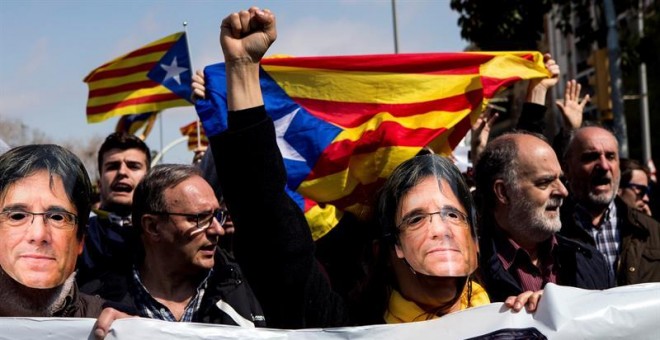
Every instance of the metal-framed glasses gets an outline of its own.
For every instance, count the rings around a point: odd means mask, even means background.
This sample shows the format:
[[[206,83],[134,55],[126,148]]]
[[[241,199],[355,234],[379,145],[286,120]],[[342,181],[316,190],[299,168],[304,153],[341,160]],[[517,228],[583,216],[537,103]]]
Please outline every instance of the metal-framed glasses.
[[[426,225],[431,224],[434,215],[439,215],[443,222],[453,226],[467,226],[467,215],[464,213],[453,207],[447,206],[443,206],[440,211],[428,213],[420,212],[416,212],[405,217],[397,227],[399,230],[406,231],[415,231]]]
[[[149,213],[153,214],[167,216],[183,216],[195,220],[195,224],[197,229],[204,230],[210,227],[215,217],[221,226],[224,225],[227,219],[228,212],[224,209],[217,209],[210,212],[203,212],[195,214],[182,213],[162,211],[154,211]]]
[[[78,216],[70,212],[53,210],[40,213],[20,210],[8,210],[0,212],[0,223],[3,225],[7,225],[11,227],[22,227],[27,225],[31,225],[34,221],[35,217],[39,215],[43,217],[44,224],[54,228],[68,230],[74,229],[78,222]]]
[[[625,187],[630,189],[634,191],[637,196],[641,198],[648,194],[650,195],[650,186],[646,186],[638,184],[632,183],[628,183]]]

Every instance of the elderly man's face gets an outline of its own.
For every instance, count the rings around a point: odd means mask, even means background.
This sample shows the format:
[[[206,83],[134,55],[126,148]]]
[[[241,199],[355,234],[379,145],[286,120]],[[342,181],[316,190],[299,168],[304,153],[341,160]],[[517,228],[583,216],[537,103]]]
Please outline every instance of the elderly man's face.
[[[5,273],[24,286],[43,289],[56,287],[64,283],[75,269],[77,256],[82,252],[83,242],[77,238],[76,233],[78,227],[75,222],[71,225],[61,228],[54,227],[52,222],[46,222],[43,215],[34,215],[34,219],[26,217],[26,222],[19,225],[14,225],[7,220],[8,216],[4,214],[0,219],[0,265]],[[51,177],[47,171],[43,170],[10,185],[1,204],[0,212],[16,211],[19,215],[12,215],[17,219],[23,215],[19,212],[29,212],[38,213],[49,212],[70,213],[77,214],[77,210],[67,196],[61,178],[53,175],[51,187]]]
[[[518,156],[517,177],[506,187],[509,201],[507,231],[517,237],[528,241],[541,242],[547,239],[560,230],[561,226],[559,210],[564,199],[568,194],[567,190],[561,182],[562,171],[554,151],[548,144],[533,136],[523,135],[517,136]]]
[[[587,127],[579,130],[570,146],[566,172],[571,194],[575,196],[578,203],[592,207],[606,207],[614,198],[618,190],[620,178],[618,147],[617,141],[612,134],[602,128],[594,127]]]

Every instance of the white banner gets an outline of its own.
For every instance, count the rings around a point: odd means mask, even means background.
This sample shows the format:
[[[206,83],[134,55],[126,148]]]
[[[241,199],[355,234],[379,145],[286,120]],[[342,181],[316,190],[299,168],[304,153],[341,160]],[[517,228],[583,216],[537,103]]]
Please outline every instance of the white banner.
[[[287,339],[316,339],[320,340],[355,339],[413,339],[417,340],[434,339],[518,339],[522,338],[549,339],[660,339],[660,282],[620,287],[602,291],[593,291],[548,284],[536,313],[532,314],[525,312],[513,313],[500,303],[496,303],[459,312],[435,320],[404,324],[320,329],[291,330],[251,329],[219,325],[168,322],[156,320],[137,318],[118,320],[114,323],[108,339]],[[0,318],[0,339],[23,340],[42,339],[86,339],[91,338],[94,319],[30,318]]]

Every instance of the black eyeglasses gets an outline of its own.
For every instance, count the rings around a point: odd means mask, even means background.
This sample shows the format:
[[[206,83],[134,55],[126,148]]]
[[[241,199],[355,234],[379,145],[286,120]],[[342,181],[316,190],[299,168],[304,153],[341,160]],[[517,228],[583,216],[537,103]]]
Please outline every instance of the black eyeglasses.
[[[195,219],[197,228],[202,230],[206,229],[210,227],[215,217],[221,226],[224,225],[227,219],[228,212],[224,209],[217,209],[211,212],[204,212],[195,214],[181,213],[162,211],[153,211],[149,214],[163,215],[182,216]]]
[[[430,225],[432,221],[433,215],[439,215],[443,222],[453,226],[467,226],[467,215],[453,207],[445,206],[440,209],[440,211],[428,213],[420,212],[404,217],[401,223],[396,227],[401,230],[415,231],[426,225]]]
[[[649,186],[645,186],[638,184],[633,183],[629,183],[624,187],[632,189],[639,197],[643,197],[648,194],[650,194],[650,188]]]
[[[35,216],[41,215],[45,224],[54,228],[68,230],[74,229],[78,222],[78,218],[75,214],[65,211],[48,211],[40,213],[20,210],[10,210],[6,211],[0,212],[0,222],[11,227],[22,227],[33,224]]]

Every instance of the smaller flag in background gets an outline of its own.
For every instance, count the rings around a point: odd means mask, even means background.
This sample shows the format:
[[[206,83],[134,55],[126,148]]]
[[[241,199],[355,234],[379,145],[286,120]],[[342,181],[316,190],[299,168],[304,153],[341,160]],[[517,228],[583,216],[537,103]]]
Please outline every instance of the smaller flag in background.
[[[88,123],[99,122],[115,116],[139,114],[159,111],[168,108],[192,105],[190,101],[191,93],[191,68],[186,36],[184,32],[179,32],[149,44],[139,49],[111,61],[93,70],[83,81],[89,85],[89,94],[86,113]]]
[[[158,111],[153,113],[149,113],[133,115],[127,115],[121,116],[117,123],[115,131],[118,132],[122,132],[136,135],[143,140],[147,140],[146,139],[152,129],[158,114]],[[143,132],[138,135],[138,131],[143,128]]]
[[[188,137],[188,150],[195,150],[199,147],[208,147],[209,142],[207,137],[201,124],[197,121],[194,121],[180,128],[181,135]],[[198,144],[198,126],[200,129],[199,133],[200,139]]]

